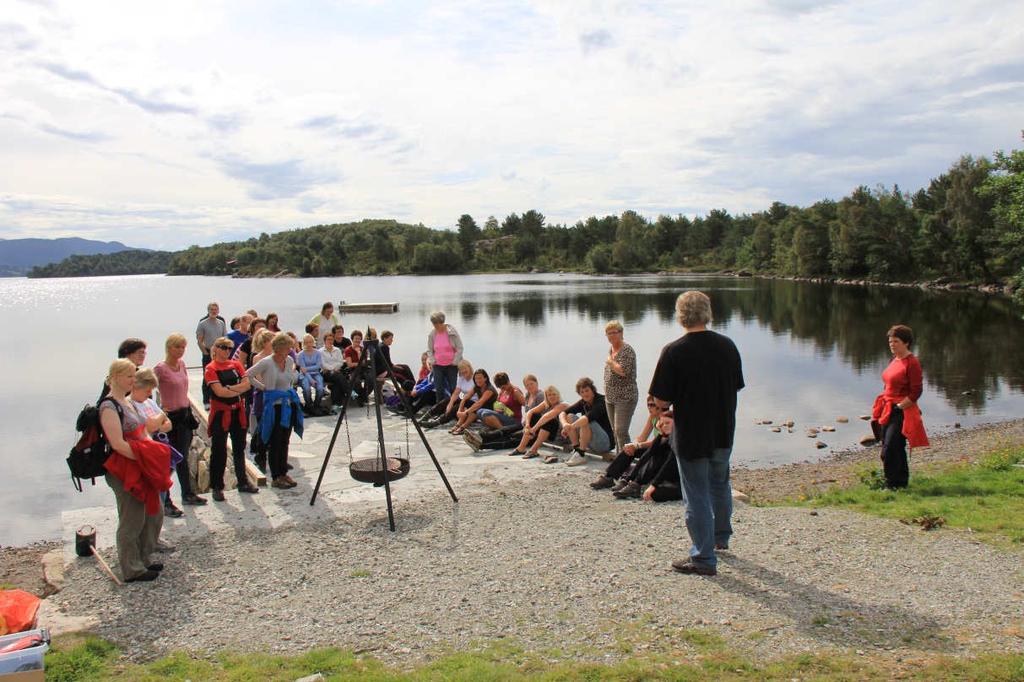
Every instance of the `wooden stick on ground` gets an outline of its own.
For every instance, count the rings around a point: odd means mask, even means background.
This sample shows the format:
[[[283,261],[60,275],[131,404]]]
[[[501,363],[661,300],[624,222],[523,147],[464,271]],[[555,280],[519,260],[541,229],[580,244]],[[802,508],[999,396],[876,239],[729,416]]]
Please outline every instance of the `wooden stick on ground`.
[[[94,556],[98,561],[105,572],[118,586],[122,586],[121,582],[112,571],[108,565],[98,552],[95,546],[91,546],[90,548]]]

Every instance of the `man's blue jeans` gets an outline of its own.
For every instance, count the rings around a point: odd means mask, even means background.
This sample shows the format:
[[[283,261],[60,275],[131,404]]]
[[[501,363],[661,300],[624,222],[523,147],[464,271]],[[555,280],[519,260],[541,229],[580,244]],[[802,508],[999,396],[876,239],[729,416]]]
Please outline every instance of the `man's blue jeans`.
[[[729,475],[729,462],[732,448],[714,449],[711,457],[687,460],[677,456],[682,486],[686,497],[685,522],[693,544],[690,550],[691,561],[695,564],[715,568],[717,564],[715,545],[727,547],[732,533],[731,521],[732,499]]]

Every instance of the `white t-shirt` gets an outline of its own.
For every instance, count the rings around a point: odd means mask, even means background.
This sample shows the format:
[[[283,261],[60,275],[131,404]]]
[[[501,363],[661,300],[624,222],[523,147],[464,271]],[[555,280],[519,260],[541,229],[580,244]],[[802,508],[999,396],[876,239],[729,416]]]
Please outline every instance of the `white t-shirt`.
[[[472,391],[474,387],[474,382],[472,376],[464,380],[460,374],[457,380],[456,388],[459,393],[460,397],[464,397],[468,393]]]

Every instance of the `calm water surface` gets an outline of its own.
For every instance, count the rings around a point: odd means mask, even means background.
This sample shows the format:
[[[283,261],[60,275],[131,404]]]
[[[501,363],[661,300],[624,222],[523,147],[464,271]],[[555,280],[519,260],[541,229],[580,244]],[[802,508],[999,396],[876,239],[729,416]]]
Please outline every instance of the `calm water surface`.
[[[868,411],[880,387],[880,373],[889,360],[884,331],[896,321],[911,325],[920,339],[915,348],[924,366],[926,389],[921,404],[929,430],[1019,417],[1024,407],[1024,323],[1005,299],[979,295],[928,292],[912,289],[866,288],[718,277],[619,277],[481,275],[460,277],[415,277],[260,280],[155,276],[46,280],[0,279],[3,374],[10,382],[0,401],[0,545],[18,544],[58,536],[61,510],[108,503],[111,494],[104,483],[79,494],[71,486],[64,459],[74,439],[74,420],[83,403],[96,398],[107,367],[123,337],[138,336],[150,342],[149,366],[162,359],[164,338],[178,330],[191,340],[186,362],[199,364],[193,331],[209,300],[218,300],[225,318],[251,308],[279,313],[283,328],[299,331],[324,301],[400,301],[401,313],[390,315],[347,314],[342,320],[348,330],[369,324],[396,332],[393,358],[418,368],[432,310],[441,309],[463,334],[468,359],[492,373],[504,369],[517,381],[529,371],[571,396],[576,379],[587,374],[600,384],[607,347],[602,328],[609,319],[620,319],[637,354],[640,390],[645,391],[661,347],[682,332],[674,320],[673,301],[680,291],[697,287],[712,295],[717,329],[733,338],[743,357],[747,388],[741,393],[734,462],[762,466],[820,457],[803,428],[833,422],[837,415],[851,416],[851,424],[823,437],[833,448],[852,446],[867,427],[855,417]],[[773,434],[755,419],[796,420],[795,433]],[[633,432],[643,421],[638,410]]]

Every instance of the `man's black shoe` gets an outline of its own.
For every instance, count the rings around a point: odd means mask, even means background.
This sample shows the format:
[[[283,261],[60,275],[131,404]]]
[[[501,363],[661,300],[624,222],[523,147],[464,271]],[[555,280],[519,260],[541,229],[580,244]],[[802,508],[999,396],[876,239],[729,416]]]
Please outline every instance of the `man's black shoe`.
[[[164,506],[164,515],[168,517],[177,518],[183,517],[184,513],[181,509],[176,507],[172,502],[167,502]]]
[[[125,582],[129,583],[134,582],[145,582],[152,581],[159,577],[160,573],[154,570],[148,570],[138,575],[130,578],[126,578]]]
[[[160,562],[155,562],[148,565],[147,570],[159,572],[164,569],[164,564]]]

